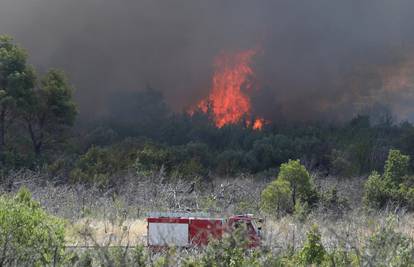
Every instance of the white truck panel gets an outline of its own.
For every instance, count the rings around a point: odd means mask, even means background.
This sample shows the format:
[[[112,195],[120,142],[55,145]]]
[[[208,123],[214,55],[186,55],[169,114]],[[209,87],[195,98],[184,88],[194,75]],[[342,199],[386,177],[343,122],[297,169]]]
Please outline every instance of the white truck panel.
[[[148,228],[148,244],[151,246],[189,246],[189,225],[185,223],[149,223]]]

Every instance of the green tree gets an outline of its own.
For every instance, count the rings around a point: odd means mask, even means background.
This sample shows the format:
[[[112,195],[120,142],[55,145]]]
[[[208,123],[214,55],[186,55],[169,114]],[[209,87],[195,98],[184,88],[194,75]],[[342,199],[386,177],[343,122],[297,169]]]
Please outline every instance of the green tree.
[[[389,181],[385,180],[378,172],[374,171],[370,175],[365,183],[364,188],[364,204],[367,206],[378,209],[384,207],[390,199],[392,188],[392,186]]]
[[[281,178],[282,179],[277,179],[273,181],[262,191],[261,198],[261,206],[262,210],[270,214],[275,212],[278,214],[285,212],[292,208],[291,195],[292,192],[290,187],[290,183],[286,180]]]
[[[16,108],[22,107],[27,101],[31,94],[31,89],[33,88],[35,81],[35,74],[33,69],[26,63],[27,57],[26,51],[18,45],[14,44],[12,38],[8,36],[0,35],[0,160],[4,162],[4,155],[6,144],[6,137],[7,129],[16,117],[15,114]]]
[[[403,182],[403,180],[408,173],[408,172],[410,157],[406,155],[404,155],[398,150],[392,149],[389,151],[388,158],[385,163],[384,172],[384,178],[396,185],[397,185]]]
[[[321,235],[320,233],[317,225],[313,225],[307,234],[307,239],[302,249],[299,253],[298,258],[299,262],[306,265],[313,264],[315,264],[320,265],[324,259],[325,255],[326,255],[326,251],[321,241]]]
[[[277,179],[282,179],[287,181],[290,183],[292,194],[291,193],[293,207],[295,206],[298,198],[304,202],[308,202],[312,196],[313,192],[313,188],[311,179],[310,175],[306,169],[305,166],[301,165],[299,160],[289,160],[288,163],[283,163],[280,167],[280,171]]]
[[[364,186],[364,201],[365,205],[375,208],[383,208],[388,202],[393,201],[397,204],[406,206],[408,208],[412,207],[414,193],[413,179],[408,175],[409,163],[410,157],[402,154],[399,150],[390,150],[384,168],[384,175],[381,176],[380,174],[374,171],[368,178]]]
[[[48,142],[52,143],[65,136],[64,133],[68,126],[72,126],[75,120],[77,113],[77,109],[72,96],[73,90],[63,72],[58,70],[51,70],[41,79],[39,87],[32,91],[32,97],[27,100],[23,115],[27,125],[28,130],[35,154],[38,156],[42,153],[42,149]]]
[[[31,199],[31,193],[23,187],[14,198],[5,196],[0,197],[0,266],[44,266],[53,262],[57,263],[64,253],[64,225],[61,220],[48,214],[41,208],[39,204]]]

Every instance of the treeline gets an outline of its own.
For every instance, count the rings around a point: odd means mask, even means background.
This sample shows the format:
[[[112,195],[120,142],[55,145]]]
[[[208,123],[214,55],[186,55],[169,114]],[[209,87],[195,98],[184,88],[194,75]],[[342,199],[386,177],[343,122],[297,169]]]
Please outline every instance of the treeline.
[[[40,168],[49,172],[52,176],[68,182],[97,182],[106,186],[118,182],[117,173],[130,170],[144,174],[160,171],[170,178],[210,177],[214,174],[222,176],[235,176],[241,173],[264,174],[270,170],[273,175],[282,163],[292,159],[298,159],[311,171],[343,177],[367,174],[374,170],[382,172],[390,149],[395,148],[414,159],[414,126],[409,122],[396,123],[387,112],[377,116],[359,115],[345,123],[301,123],[274,121],[259,132],[242,124],[216,128],[208,113],[196,113],[191,116],[185,112],[177,113],[170,111],[161,93],[151,88],[128,93],[117,92],[107,103],[108,116],[92,122],[80,121],[72,128],[77,113],[70,84],[62,72],[53,69],[42,76],[37,75],[32,67],[26,63],[27,54],[22,48],[12,42],[11,38],[2,36],[0,40],[0,160],[3,173],[13,169],[26,168]],[[412,159],[408,164],[409,169],[414,168]]]
[[[196,176],[203,177],[214,175],[231,177],[241,173],[262,174],[270,173],[274,174],[281,164],[291,159],[299,159],[310,171],[317,171],[323,175],[332,175],[340,177],[347,177],[368,174],[373,170],[382,171],[390,149],[395,148],[414,158],[414,126],[409,123],[394,123],[387,117],[374,123],[370,117],[361,115],[346,123],[329,125],[321,123],[295,124],[273,122],[260,131],[253,130],[242,124],[225,126],[217,129],[208,115],[201,113],[190,116],[186,113],[176,114],[167,111],[161,94],[153,89],[148,89],[135,94],[135,99],[129,95],[128,100],[136,104],[129,107],[124,104],[125,115],[118,117],[116,112],[108,112],[114,116],[103,121],[97,126],[85,131],[81,142],[80,157],[74,164],[76,174],[73,178],[80,180],[98,178],[99,182],[106,181],[116,172],[129,169],[144,174],[162,171],[167,177],[192,179]],[[413,162],[409,161],[409,169],[413,168]],[[135,111],[139,106],[140,112]],[[148,113],[144,107],[148,107]]]

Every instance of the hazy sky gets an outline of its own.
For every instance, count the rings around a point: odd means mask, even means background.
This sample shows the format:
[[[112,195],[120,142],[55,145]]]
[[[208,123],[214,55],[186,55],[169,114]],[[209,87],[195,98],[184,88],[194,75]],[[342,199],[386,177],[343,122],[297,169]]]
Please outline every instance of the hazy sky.
[[[149,85],[164,92],[168,103],[176,110],[182,110],[208,94],[214,57],[222,51],[236,51],[257,47],[263,51],[255,57],[254,68],[260,89],[254,99],[255,111],[268,118],[305,119],[325,118],[330,119],[345,118],[361,110],[371,109],[376,106],[387,105],[401,118],[413,117],[414,83],[414,1],[410,0],[301,0],[294,1],[262,0],[173,0],[0,0],[0,32],[14,36],[17,42],[29,50],[30,60],[41,71],[53,67],[61,68],[67,72],[77,90],[76,94],[82,117],[89,117],[105,113],[106,101],[117,92],[140,90]]]

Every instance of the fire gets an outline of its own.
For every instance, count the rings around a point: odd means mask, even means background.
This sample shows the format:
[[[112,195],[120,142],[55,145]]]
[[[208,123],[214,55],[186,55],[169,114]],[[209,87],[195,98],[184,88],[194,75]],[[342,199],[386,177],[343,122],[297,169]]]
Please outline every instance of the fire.
[[[250,50],[230,54],[222,53],[214,60],[214,71],[212,81],[212,87],[208,97],[199,102],[196,108],[205,113],[211,111],[216,126],[220,128],[225,125],[238,123],[245,119],[246,125],[250,126],[251,110],[251,103],[249,95],[247,93],[252,91],[253,86],[251,79],[254,75],[251,65],[252,58],[258,52],[252,49]],[[262,129],[265,121],[259,117],[253,123],[253,129]]]
[[[257,119],[256,119],[253,124],[253,129],[257,130],[261,130],[262,129],[264,124],[265,124],[265,120],[261,118]]]

